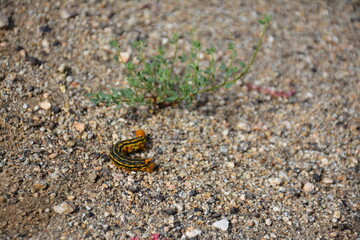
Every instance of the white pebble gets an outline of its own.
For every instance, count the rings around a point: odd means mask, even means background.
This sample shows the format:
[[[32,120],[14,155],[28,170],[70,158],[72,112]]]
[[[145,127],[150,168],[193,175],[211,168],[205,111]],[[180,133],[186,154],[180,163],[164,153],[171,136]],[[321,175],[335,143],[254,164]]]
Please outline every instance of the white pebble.
[[[167,38],[162,38],[161,43],[163,46],[167,44],[169,41],[169,39]]]
[[[272,225],[272,220],[270,219],[266,219],[265,222],[265,224],[269,226]]]
[[[230,168],[234,168],[235,167],[235,163],[233,162],[226,162],[226,166]]]
[[[229,129],[226,129],[222,131],[222,135],[225,136],[227,136],[229,133]]]
[[[222,230],[223,231],[227,231],[229,226],[229,221],[226,219],[222,219],[222,220],[215,222],[212,224],[213,226]]]
[[[335,211],[333,217],[337,219],[340,219],[341,215],[341,211]]]
[[[65,19],[65,20],[75,16],[77,14],[72,10],[67,10],[63,9],[65,10],[61,10],[60,14],[61,18]]]
[[[41,44],[43,48],[48,49],[49,49],[50,45],[50,44],[49,40],[45,38],[45,39],[42,40]]]
[[[65,64],[61,64],[58,69],[58,72],[63,73],[65,72],[66,66]]]
[[[330,178],[324,178],[322,181],[323,183],[328,184],[332,184],[333,182],[334,181]]]
[[[241,202],[242,201],[245,201],[246,199],[246,195],[244,194],[243,193],[240,197]]]
[[[306,193],[311,193],[315,188],[315,186],[311,183],[306,183],[303,188],[303,191]]]
[[[221,152],[226,154],[228,151],[227,147],[223,146],[221,146],[220,149]]]
[[[121,52],[119,57],[120,57],[122,62],[127,63],[129,61],[131,53],[129,52]]]
[[[269,178],[268,181],[270,184],[274,186],[279,185],[282,183],[282,179],[278,178]]]
[[[53,210],[58,213],[61,214],[69,214],[73,212],[74,212],[75,208],[75,207],[71,205],[66,202],[62,202],[61,204],[53,206]]]
[[[321,158],[321,166],[325,166],[329,165],[329,160],[327,158],[323,158],[322,160]]]
[[[237,129],[239,130],[248,131],[250,130],[250,128],[248,124],[243,122],[239,122],[237,125]]]
[[[55,173],[52,173],[48,176],[53,179],[58,179],[60,177],[58,173],[54,172]]]
[[[190,238],[194,238],[202,233],[202,231],[198,229],[188,228],[186,231],[185,236],[186,234],[186,237]]]
[[[273,206],[273,211],[276,212],[280,212],[282,210],[280,208],[275,206],[274,208]]]
[[[45,110],[49,110],[51,107],[51,103],[47,100],[43,101],[45,102],[40,102],[39,104],[41,108]]]

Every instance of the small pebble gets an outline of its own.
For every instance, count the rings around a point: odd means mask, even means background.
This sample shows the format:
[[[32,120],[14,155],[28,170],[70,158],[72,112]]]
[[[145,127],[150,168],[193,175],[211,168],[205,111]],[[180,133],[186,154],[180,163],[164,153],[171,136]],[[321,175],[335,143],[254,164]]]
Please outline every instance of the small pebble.
[[[255,222],[253,221],[249,221],[247,225],[250,227],[253,227],[255,224]]]
[[[241,153],[247,152],[250,148],[250,142],[245,141],[241,141],[239,144],[238,149],[238,151],[243,152]]]
[[[61,204],[53,206],[53,210],[58,213],[61,214],[69,214],[75,211],[75,207],[73,205],[66,202],[62,202]]]
[[[71,84],[74,80],[72,76],[67,76],[66,78],[66,82],[69,84]]]
[[[49,196],[51,200],[52,198],[52,200],[56,198],[56,193],[51,193]]]
[[[76,144],[76,142],[71,140],[66,143],[67,147],[71,147],[70,148],[75,146]]]
[[[230,210],[230,214],[235,214],[239,212],[239,209],[236,207],[231,207]]]
[[[43,25],[39,27],[39,31],[42,33],[46,33],[51,32],[52,29],[48,26],[50,25]]]
[[[6,41],[2,41],[1,43],[0,41],[0,47],[2,47],[3,48],[8,46],[10,44]],[[5,77],[2,73],[0,76],[0,81],[2,81]]]
[[[88,141],[89,140],[94,138],[95,136],[95,134],[91,132],[90,131],[88,135],[87,136]]]
[[[131,53],[129,52],[122,52],[121,51],[120,56],[122,62],[127,63],[129,61]]]
[[[81,133],[84,132],[86,126],[85,123],[83,123],[75,121],[73,125],[76,130]]]
[[[41,43],[42,47],[47,50],[49,50],[49,48],[50,44],[48,39],[43,39]]]
[[[189,192],[189,196],[195,196],[199,193],[195,190],[192,190]]]
[[[213,226],[222,230],[223,231],[227,231],[229,226],[229,221],[227,219],[223,219],[218,221],[217,221],[212,224],[212,226]]]
[[[282,179],[278,178],[269,178],[268,181],[272,186],[274,186],[282,184]]]
[[[335,211],[333,217],[337,219],[340,219],[341,217],[341,211]]]
[[[240,130],[245,131],[249,131],[250,129],[249,125],[248,124],[243,122],[239,122],[237,125],[237,129]]]
[[[325,166],[329,165],[329,160],[327,158],[323,158],[322,160],[321,158],[321,166]]]
[[[0,196],[0,203],[4,203],[8,200],[7,199],[5,196]]]
[[[60,12],[60,16],[61,18],[66,20],[70,18],[75,17],[76,15],[75,11],[71,10],[63,9],[65,10],[61,10]]]
[[[36,191],[42,190],[46,188],[47,187],[47,183],[44,181],[36,181],[33,185],[33,189]]]
[[[211,217],[214,218],[220,218],[222,215],[219,213],[216,212],[212,214]]]
[[[226,162],[226,166],[230,168],[234,168],[235,167],[235,163],[233,162]]]
[[[95,183],[97,181],[98,177],[97,173],[95,172],[93,172],[89,174],[89,180],[91,183]]]
[[[280,212],[282,210],[280,208],[275,206],[274,208],[273,206],[273,211],[276,212]]]
[[[168,208],[163,211],[169,215],[175,215],[177,213],[177,209],[175,208]]]
[[[22,48],[19,52],[20,56],[24,58],[27,56],[26,51],[23,49]]]
[[[59,155],[56,153],[52,153],[48,155],[48,158],[51,159],[55,158]]]
[[[58,68],[57,70],[59,71],[57,72],[64,73],[66,69],[67,68],[65,64],[61,64]]]
[[[320,182],[322,177],[320,174],[315,173],[314,175],[313,173],[313,178],[316,182]]]
[[[221,152],[225,154],[227,154],[228,150],[227,147],[223,146],[221,146],[220,149]]]
[[[31,65],[34,66],[40,66],[43,62],[37,58],[36,57],[26,56],[25,57],[25,61],[30,62]]]
[[[0,28],[7,28],[9,25],[9,21],[7,16],[1,13],[0,14]]]
[[[332,238],[336,238],[338,235],[338,233],[336,232],[332,232],[328,235]],[[355,239],[358,240],[360,240],[360,238]]]
[[[58,179],[60,177],[58,173],[54,172],[55,173],[52,173],[48,176],[53,179]]]
[[[39,103],[40,108],[44,109],[45,110],[49,110],[51,107],[51,103],[47,100],[44,101]]]
[[[67,200],[70,200],[71,201],[75,199],[76,197],[73,195],[69,195],[68,197],[67,195]]]
[[[311,183],[306,183],[303,188],[303,191],[306,193],[311,193],[313,190],[314,192],[315,186]]]
[[[330,178],[324,178],[322,181],[323,183],[328,184],[333,184],[334,181]]]
[[[202,233],[203,232],[199,229],[195,229],[191,227],[187,229],[186,230],[185,235],[189,238],[194,238]]]
[[[56,114],[60,112],[61,112],[61,108],[55,105],[55,106],[52,107],[51,110],[53,112]]]
[[[266,225],[271,226],[272,224],[272,220],[270,219],[266,219],[265,222]]]
[[[242,194],[239,199],[242,201],[245,201],[246,199],[246,194]]]
[[[229,133],[229,129],[226,129],[222,131],[222,135],[225,136],[227,136]]]

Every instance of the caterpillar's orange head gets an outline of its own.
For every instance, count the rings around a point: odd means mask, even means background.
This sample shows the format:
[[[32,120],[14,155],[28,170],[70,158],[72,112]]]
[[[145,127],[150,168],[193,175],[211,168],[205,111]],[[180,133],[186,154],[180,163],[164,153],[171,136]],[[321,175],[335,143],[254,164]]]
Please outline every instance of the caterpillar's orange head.
[[[146,135],[144,130],[137,130],[136,132],[136,136],[139,137],[145,137]]]
[[[147,167],[146,171],[149,173],[153,172],[156,167],[156,164],[152,162],[151,162]]]

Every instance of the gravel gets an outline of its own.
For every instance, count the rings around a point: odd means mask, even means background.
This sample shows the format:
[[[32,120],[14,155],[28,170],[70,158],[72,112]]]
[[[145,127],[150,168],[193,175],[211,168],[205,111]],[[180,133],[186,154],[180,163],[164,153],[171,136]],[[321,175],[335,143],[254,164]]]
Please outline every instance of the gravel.
[[[360,98],[359,2],[355,0],[341,1],[263,1],[259,0],[199,1],[94,1],[10,1],[0,1],[0,180],[0,239],[130,239],[134,237],[149,239],[159,234],[164,239],[356,239],[360,237],[359,212]],[[230,56],[226,49],[229,42],[234,42],[241,60],[248,62],[261,30],[258,18],[267,13],[274,15],[263,45],[251,73],[243,81],[230,88],[199,96],[194,105],[171,107],[156,111],[143,106],[138,109],[94,106],[85,95],[92,91],[105,90],[126,85],[121,68],[113,59],[114,52],[109,45],[110,40],[120,40],[123,58],[133,59],[130,44],[139,38],[148,41],[146,56],[154,55],[160,45],[167,47],[174,32],[180,35],[180,53],[191,48],[189,32],[196,27],[196,37],[207,47],[212,45],[219,50],[216,56],[217,62],[226,61]],[[109,147],[118,140],[132,138],[137,129],[144,129],[151,140],[144,156],[154,157],[159,169],[153,173],[124,171],[115,167],[108,157]],[[290,98],[273,97],[259,91],[247,91],[248,82],[277,91],[298,91]]]

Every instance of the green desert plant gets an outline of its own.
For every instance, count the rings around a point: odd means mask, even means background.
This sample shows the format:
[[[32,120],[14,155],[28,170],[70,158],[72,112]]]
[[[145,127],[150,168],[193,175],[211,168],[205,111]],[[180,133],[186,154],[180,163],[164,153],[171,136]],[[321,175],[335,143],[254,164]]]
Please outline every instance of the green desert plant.
[[[172,57],[166,57],[166,50],[160,46],[157,55],[147,60],[144,53],[145,46],[144,42],[140,41],[135,42],[132,46],[137,54],[138,59],[136,63],[132,61],[126,62],[120,57],[121,49],[117,41],[111,41],[110,45],[116,49],[117,55],[114,57],[116,61],[124,65],[126,79],[128,83],[128,88],[112,89],[112,93],[106,93],[102,92],[94,93],[90,93],[91,100],[96,104],[103,102],[108,105],[112,104],[116,104],[120,107],[123,103],[131,106],[146,105],[161,107],[173,105],[183,101],[191,103],[195,96],[207,92],[212,92],[222,87],[231,87],[238,81],[246,76],[249,72],[261,47],[264,36],[272,17],[266,16],[258,21],[263,25],[263,30],[261,36],[250,61],[246,64],[236,59],[237,55],[237,51],[232,43],[228,45],[228,50],[231,51],[231,57],[227,63],[220,63],[216,62],[215,57],[216,49],[212,47],[205,49],[205,54],[208,55],[209,62],[203,67],[200,66],[200,56],[203,52],[201,43],[193,38],[191,50],[188,55],[178,55],[179,44],[179,35],[174,35],[169,44],[174,45]],[[183,68],[179,73],[174,72],[175,68]],[[218,78],[222,78],[220,82]]]

